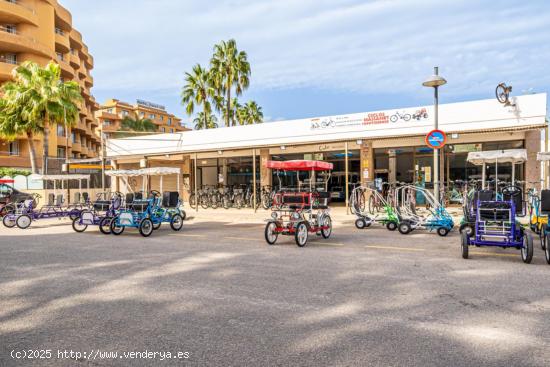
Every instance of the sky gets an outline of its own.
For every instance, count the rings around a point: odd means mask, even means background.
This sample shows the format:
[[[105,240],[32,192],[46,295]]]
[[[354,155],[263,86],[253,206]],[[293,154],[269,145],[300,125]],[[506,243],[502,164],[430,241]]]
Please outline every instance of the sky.
[[[169,111],[180,117],[191,127],[190,120],[179,102],[185,74],[194,64],[208,65],[214,45],[222,40],[235,38],[239,49],[247,52],[252,71],[250,88],[238,99],[242,103],[254,99],[262,107],[266,121],[342,114],[425,105],[433,103],[433,90],[422,86],[422,81],[432,74],[435,65],[449,83],[440,88],[440,103],[493,98],[496,85],[502,81],[513,86],[512,95],[550,91],[550,1],[472,0],[449,1],[433,0],[189,0],[60,0],[73,14],[73,25],[80,31],[95,61],[93,94],[100,103],[112,97],[129,102],[142,99],[165,105]]]

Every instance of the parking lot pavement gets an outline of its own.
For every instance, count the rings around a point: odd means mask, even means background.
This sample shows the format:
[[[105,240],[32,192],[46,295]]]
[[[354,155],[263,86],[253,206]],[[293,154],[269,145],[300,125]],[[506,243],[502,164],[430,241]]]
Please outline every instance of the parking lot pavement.
[[[358,231],[344,215],[327,241],[315,236],[305,248],[298,248],[290,237],[282,237],[275,246],[267,246],[263,238],[263,226],[257,214],[248,225],[237,222],[238,215],[212,213],[192,214],[181,232],[172,232],[167,225],[146,239],[131,229],[120,236],[104,236],[94,229],[77,235],[65,221],[39,221],[26,231],[0,229],[0,366],[147,366],[180,365],[267,366],[271,365],[420,366],[548,366],[550,359],[550,269],[539,246],[532,264],[522,264],[518,250],[471,249],[471,260],[462,260],[459,251],[459,238],[455,231],[445,238],[421,231],[405,236],[376,227]],[[189,352],[189,359],[131,358],[122,352],[142,352]],[[26,350],[53,350],[50,359],[13,359],[9,354]],[[77,352],[72,359],[59,359],[58,351]],[[115,358],[106,352],[119,352]]]

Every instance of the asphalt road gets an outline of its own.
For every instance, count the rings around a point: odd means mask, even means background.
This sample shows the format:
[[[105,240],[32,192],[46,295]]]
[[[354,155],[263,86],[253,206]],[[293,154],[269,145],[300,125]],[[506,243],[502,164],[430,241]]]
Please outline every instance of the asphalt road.
[[[472,249],[469,261],[459,257],[459,236],[455,232],[443,240],[434,234],[420,232],[405,236],[379,228],[358,231],[348,223],[336,227],[330,240],[314,237],[306,248],[298,248],[290,237],[280,238],[276,246],[267,246],[263,239],[263,225],[226,223],[206,220],[186,222],[182,232],[172,232],[167,226],[145,239],[132,230],[118,237],[101,235],[96,229],[79,235],[58,221],[42,222],[25,231],[0,229],[0,366],[170,366],[174,365],[251,366],[548,366],[550,362],[550,270],[539,247],[531,265],[522,264],[518,250]],[[152,352],[189,353],[187,358],[126,358],[133,352]],[[42,359],[14,359],[9,354],[51,349],[52,357],[42,351]],[[74,352],[72,357],[58,355],[58,351]],[[105,358],[108,352],[117,352],[116,358]]]

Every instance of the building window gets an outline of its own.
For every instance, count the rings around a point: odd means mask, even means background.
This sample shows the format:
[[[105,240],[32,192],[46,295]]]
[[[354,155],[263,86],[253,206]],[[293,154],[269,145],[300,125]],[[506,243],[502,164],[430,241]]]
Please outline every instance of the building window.
[[[151,119],[155,119],[156,118],[155,114],[149,114],[149,118]]]
[[[61,53],[57,52],[56,55],[57,53],[57,59],[61,61],[65,60],[64,59],[64,55]]]
[[[19,154],[19,143],[18,141],[14,141],[9,143],[9,149],[8,154],[11,156],[18,156]]]
[[[76,134],[73,130],[73,132],[71,132],[71,137],[72,143],[76,143]]]
[[[170,117],[169,119],[168,117],[167,124],[168,125],[170,126],[172,123],[172,118]]]
[[[12,53],[9,53],[5,54],[1,54],[0,57],[0,62],[11,64],[17,64],[17,54]]]
[[[64,35],[64,31],[61,29],[57,27],[55,27],[55,33],[60,35]]]
[[[161,132],[165,132],[165,128],[163,127],[160,128]]]
[[[161,115],[159,117],[161,121],[164,121],[164,117],[165,116]]]
[[[59,125],[58,123],[57,128],[57,136],[62,137],[66,136],[65,135],[65,129],[63,125]]]
[[[145,115],[146,114],[142,111],[140,111],[139,115],[141,116],[139,117],[144,117]]]
[[[17,33],[17,29],[16,25],[10,24],[8,24],[3,27],[2,27],[4,31],[8,33],[15,34]]]
[[[113,109],[112,108],[108,108],[110,109],[107,109],[107,112],[111,114],[113,113]]]
[[[123,117],[127,117],[129,115],[129,111],[125,110],[123,110],[122,113]]]
[[[65,156],[65,148],[63,147],[58,147],[57,150],[57,157],[60,158],[64,158]]]
[[[173,133],[174,131],[175,130],[171,128],[170,131],[170,133]]]
[[[103,122],[103,126],[107,127],[112,125],[112,121],[110,120],[104,120]]]

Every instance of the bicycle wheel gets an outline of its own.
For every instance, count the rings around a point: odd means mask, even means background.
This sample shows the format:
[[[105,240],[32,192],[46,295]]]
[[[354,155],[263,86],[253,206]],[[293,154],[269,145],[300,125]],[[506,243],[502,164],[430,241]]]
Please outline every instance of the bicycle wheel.
[[[375,199],[373,195],[372,194],[369,198],[368,203],[368,211],[370,214],[374,214],[375,208]]]
[[[196,199],[195,194],[191,194],[189,197],[188,203],[189,201],[189,205],[192,209],[196,209]]]

